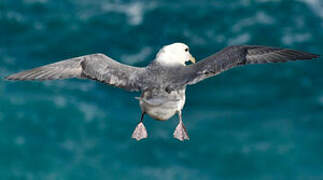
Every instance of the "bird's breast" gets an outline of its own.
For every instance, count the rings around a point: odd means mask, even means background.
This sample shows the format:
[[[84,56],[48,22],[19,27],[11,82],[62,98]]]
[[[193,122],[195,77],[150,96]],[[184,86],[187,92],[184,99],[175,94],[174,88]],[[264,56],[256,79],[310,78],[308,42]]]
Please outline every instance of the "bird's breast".
[[[182,109],[185,103],[185,89],[180,89],[182,90],[177,90],[173,91],[170,93],[165,92],[164,90],[162,91],[147,91],[142,93],[142,95],[139,100],[140,106],[143,112],[144,112],[149,115],[153,118],[159,120],[167,120],[173,116],[174,114]]]

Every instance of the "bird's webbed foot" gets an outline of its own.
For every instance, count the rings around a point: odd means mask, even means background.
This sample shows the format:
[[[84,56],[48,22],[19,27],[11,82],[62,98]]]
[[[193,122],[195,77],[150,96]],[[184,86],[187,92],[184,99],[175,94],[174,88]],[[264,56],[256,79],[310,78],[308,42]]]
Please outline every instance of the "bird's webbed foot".
[[[148,137],[148,134],[146,129],[143,123],[141,121],[136,127],[133,133],[132,134],[132,138],[136,139],[138,141],[140,140]]]
[[[188,140],[190,139],[187,132],[185,127],[182,121],[181,114],[180,112],[179,115],[179,122],[173,134],[175,136],[173,137],[181,141]]]
[[[144,113],[142,113],[140,122],[138,124],[133,132],[131,137],[137,140],[138,141],[140,140],[148,137],[148,134],[146,129],[143,123],[143,121]]]
[[[175,136],[173,137],[181,141],[188,140],[189,140],[189,137],[185,127],[183,123],[184,122],[179,122],[179,123],[176,128],[173,134]]]

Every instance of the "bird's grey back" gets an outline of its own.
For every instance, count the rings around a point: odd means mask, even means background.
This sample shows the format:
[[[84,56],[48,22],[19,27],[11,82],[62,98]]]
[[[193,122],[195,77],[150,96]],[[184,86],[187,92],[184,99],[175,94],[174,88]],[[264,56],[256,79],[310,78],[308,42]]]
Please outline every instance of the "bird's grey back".
[[[180,65],[170,66],[165,66],[160,64],[156,61],[154,61],[146,67],[145,70],[144,76],[142,78],[143,83],[142,90],[152,89],[152,88],[156,89],[160,89],[162,91],[168,92],[169,88],[173,86],[173,84],[177,82],[178,78],[181,79],[187,74],[182,74],[182,73],[185,66]],[[179,89],[183,89],[187,85],[183,85],[183,86],[177,88]]]

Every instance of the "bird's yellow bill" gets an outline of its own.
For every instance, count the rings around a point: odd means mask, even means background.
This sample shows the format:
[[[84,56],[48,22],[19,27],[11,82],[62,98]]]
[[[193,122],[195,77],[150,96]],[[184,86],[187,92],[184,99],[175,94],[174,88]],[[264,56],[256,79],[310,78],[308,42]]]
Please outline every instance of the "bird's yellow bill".
[[[189,59],[194,65],[196,63],[196,59],[191,55],[190,59]]]

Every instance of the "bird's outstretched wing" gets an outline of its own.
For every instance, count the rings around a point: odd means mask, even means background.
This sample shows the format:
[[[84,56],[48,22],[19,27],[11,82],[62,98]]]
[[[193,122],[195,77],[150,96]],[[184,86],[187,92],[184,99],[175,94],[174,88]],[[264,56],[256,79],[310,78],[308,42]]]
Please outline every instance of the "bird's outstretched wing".
[[[217,53],[206,58],[198,62],[198,63],[187,66],[185,66],[185,73],[187,78],[185,81],[181,80],[181,83],[190,84],[194,84],[205,79],[216,75],[224,71],[232,68],[238,66],[249,64],[254,64],[275,63],[291,61],[300,60],[306,60],[320,57],[317,55],[309,53],[295,50],[279,48],[270,47],[262,46],[252,46],[246,45],[244,46],[232,46],[225,48]]]
[[[85,78],[99,81],[104,83],[131,91],[139,91],[141,87],[140,83],[141,83],[140,79],[145,70],[144,68],[134,67],[118,63],[118,62],[103,54],[92,54],[60,61],[55,63],[39,67],[21,72],[5,77],[5,79],[10,80],[53,80],[71,78]]]

